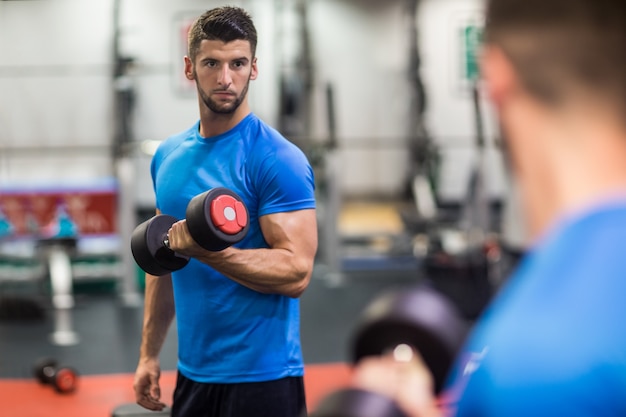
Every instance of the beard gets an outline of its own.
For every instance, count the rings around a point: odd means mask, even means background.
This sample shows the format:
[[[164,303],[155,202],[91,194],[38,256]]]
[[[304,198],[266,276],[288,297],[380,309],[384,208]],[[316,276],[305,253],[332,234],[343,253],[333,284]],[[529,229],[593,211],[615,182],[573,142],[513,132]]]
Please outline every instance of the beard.
[[[211,111],[217,114],[230,114],[234,113],[246,97],[250,81],[250,76],[248,79],[245,86],[241,92],[233,101],[226,103],[221,103],[214,100],[204,91],[202,90],[198,81],[197,76],[195,76],[196,86],[201,100]],[[226,92],[230,90],[220,89],[222,90],[213,90],[213,92]]]

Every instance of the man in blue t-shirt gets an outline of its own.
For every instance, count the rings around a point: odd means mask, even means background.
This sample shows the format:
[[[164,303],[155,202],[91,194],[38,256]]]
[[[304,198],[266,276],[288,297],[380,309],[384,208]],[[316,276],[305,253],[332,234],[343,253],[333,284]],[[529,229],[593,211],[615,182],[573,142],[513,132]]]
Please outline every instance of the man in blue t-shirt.
[[[256,31],[249,14],[237,7],[223,7],[210,10],[200,16],[190,29],[188,51],[185,61],[185,76],[196,83],[201,119],[189,129],[164,141],[152,159],[151,171],[156,197],[157,212],[184,219],[187,205],[194,196],[216,187],[226,187],[241,196],[249,212],[250,228],[245,238],[232,247],[216,252],[204,250],[191,237],[185,219],[175,223],[168,233],[171,250],[192,258],[187,266],[166,276],[146,276],[144,329],[134,387],[137,403],[150,410],[161,410],[166,406],[160,399],[159,376],[159,353],[172,320],[176,317],[178,334],[178,377],[172,405],[172,416],[208,416],[237,417],[246,416],[297,417],[306,410],[303,382],[304,367],[300,344],[299,298],[310,281],[317,244],[313,171],[304,154],[295,146],[250,112],[247,96],[249,81],[257,78]]]
[[[497,113],[512,170],[521,188],[525,219],[533,243],[521,263],[475,326],[449,378],[449,390],[443,398],[451,400],[450,414],[462,417],[591,416],[595,417],[626,416],[626,194],[626,2],[609,0],[487,0],[485,44],[480,58],[486,89]],[[445,414],[436,404],[429,388],[430,375],[420,360],[410,363],[394,362],[390,357],[365,361],[356,371],[354,385],[392,395],[411,417],[439,416]]]

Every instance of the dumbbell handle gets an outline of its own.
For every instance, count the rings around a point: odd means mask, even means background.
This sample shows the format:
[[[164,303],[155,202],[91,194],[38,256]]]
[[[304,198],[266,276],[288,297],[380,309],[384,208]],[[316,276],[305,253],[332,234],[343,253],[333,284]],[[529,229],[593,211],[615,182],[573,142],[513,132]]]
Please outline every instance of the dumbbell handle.
[[[181,258],[186,259],[190,259],[190,257],[185,255],[180,254],[172,250],[170,246],[169,234],[167,233],[162,237],[163,246],[174,253],[175,256]]]

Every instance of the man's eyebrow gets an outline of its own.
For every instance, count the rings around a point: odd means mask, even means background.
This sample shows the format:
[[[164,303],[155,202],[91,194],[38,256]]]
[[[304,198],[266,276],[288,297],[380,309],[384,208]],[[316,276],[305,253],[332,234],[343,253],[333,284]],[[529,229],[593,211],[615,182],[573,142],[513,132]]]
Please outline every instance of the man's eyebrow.
[[[247,57],[245,56],[241,56],[243,57],[234,58],[229,61],[232,62],[239,61],[248,63],[251,60]],[[205,57],[199,61],[203,63],[211,61],[216,62],[221,62],[221,60],[217,58],[211,57]]]

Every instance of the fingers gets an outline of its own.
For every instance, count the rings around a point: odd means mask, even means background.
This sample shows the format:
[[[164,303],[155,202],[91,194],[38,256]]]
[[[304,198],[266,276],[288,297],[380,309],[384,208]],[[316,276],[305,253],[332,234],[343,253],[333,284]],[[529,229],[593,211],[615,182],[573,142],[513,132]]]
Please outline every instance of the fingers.
[[[167,405],[157,400],[150,398],[146,397],[139,400],[138,399],[137,404],[149,410],[154,411],[162,411],[166,406]]]
[[[437,409],[433,391],[433,381],[432,376],[418,355],[408,360],[398,360],[391,356],[364,358],[355,369],[353,377],[353,384],[358,388],[379,393],[393,398],[408,415],[414,417],[424,417],[439,416],[441,412]]]
[[[183,229],[180,223],[184,221],[178,221],[172,225],[168,232],[168,236],[170,243],[170,247],[178,247],[182,238]]]
[[[136,379],[134,386],[136,402],[141,406],[152,411],[161,411],[167,405],[160,401],[161,392],[158,380],[158,376],[150,376],[146,375]]]
[[[180,220],[172,225],[168,232],[169,248],[176,252],[183,253],[188,249],[195,246],[195,243],[190,234],[187,227],[186,220]]]
[[[140,390],[136,391],[136,402],[141,406],[147,409],[154,411],[161,411],[167,405],[160,401],[160,389],[158,385],[148,386],[142,387]]]
[[[399,387],[406,378],[408,370],[409,363],[400,363],[390,358],[384,357],[377,358],[371,357],[363,359],[355,369],[353,381],[356,386],[363,389],[376,391],[382,394],[394,397]]]
[[[150,395],[151,397],[157,400],[160,399],[161,393],[160,387],[158,381],[159,380],[153,380],[152,382],[151,380]]]

